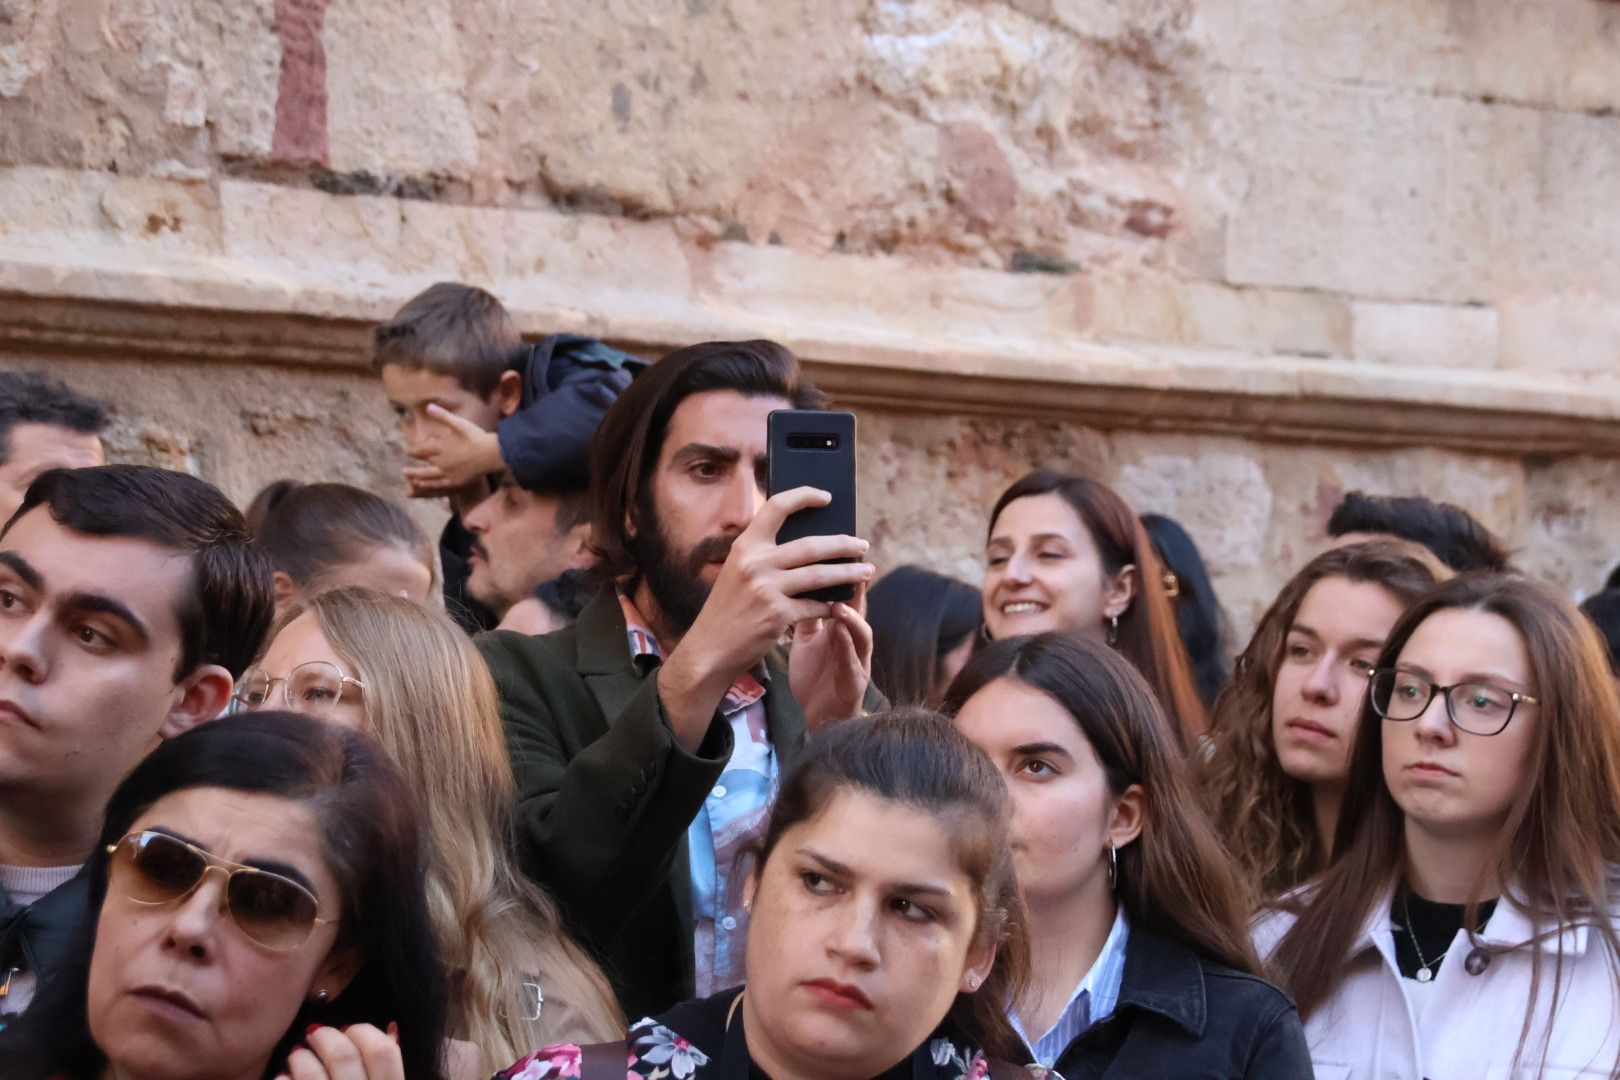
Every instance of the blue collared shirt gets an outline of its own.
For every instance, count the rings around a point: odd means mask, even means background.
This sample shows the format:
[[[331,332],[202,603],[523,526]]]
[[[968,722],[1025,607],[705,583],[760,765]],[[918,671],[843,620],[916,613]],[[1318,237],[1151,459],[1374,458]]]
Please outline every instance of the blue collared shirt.
[[[1120,907],[1100,953],[1076,988],[1054,1026],[1033,1043],[1015,1010],[1010,1012],[1010,1021],[1034,1059],[1043,1066],[1051,1070],[1071,1042],[1093,1024],[1111,1015],[1118,1002],[1126,959],[1129,929],[1124,910]]]
[[[733,750],[720,779],[688,827],[689,863],[693,892],[694,988],[699,999],[744,981],[748,912],[743,905],[744,883],[753,864],[744,855],[763,837],[778,779],[778,764],[767,730],[765,696],[769,679],[762,662],[751,672],[738,677],[723,698],[718,711],[733,729]],[[639,664],[656,664],[662,661],[662,648],[629,598],[620,591],[619,600],[625,620],[632,659]]]

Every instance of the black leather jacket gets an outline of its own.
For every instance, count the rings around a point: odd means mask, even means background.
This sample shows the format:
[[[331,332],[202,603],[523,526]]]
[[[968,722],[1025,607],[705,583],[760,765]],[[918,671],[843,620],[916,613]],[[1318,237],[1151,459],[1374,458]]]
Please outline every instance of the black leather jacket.
[[[1119,997],[1114,1012],[1076,1037],[1055,1063],[1064,1080],[1200,1080],[1213,1077],[1252,1080],[1313,1080],[1313,1071],[1305,1037],[1294,1004],[1283,992],[1261,979],[1206,960],[1186,947],[1132,925]]]

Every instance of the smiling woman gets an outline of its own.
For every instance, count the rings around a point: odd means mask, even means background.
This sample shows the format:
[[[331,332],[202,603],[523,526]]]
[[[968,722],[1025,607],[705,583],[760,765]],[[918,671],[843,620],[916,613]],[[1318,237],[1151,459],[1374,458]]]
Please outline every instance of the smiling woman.
[[[991,763],[941,717],[924,711],[901,711],[838,723],[810,740],[798,765],[783,784],[753,872],[745,986],[682,1005],[633,1027],[624,1046],[553,1046],[527,1056],[500,1076],[513,1080],[538,1080],[551,1076],[624,1077],[627,1053],[630,1077],[811,1077],[844,1080],[1029,1076],[998,1057],[1016,1046],[1002,1006],[1023,985],[1027,947],[1006,836],[1006,792]]]
[[[991,639],[1058,631],[1107,642],[1135,665],[1151,685],[1184,744],[1191,745],[1204,731],[1207,719],[1166,587],[1164,569],[1136,513],[1110,487],[1089,478],[1037,471],[1018,480],[1001,495],[991,512],[986,545],[986,571],[982,589],[984,624]]]
[[[20,1020],[0,1037],[7,1080],[92,1080],[107,1075],[172,1080],[253,1080],[286,1069],[301,1077],[325,1077],[344,1056],[363,1059],[356,1080],[438,1080],[445,994],[423,896],[417,828],[409,792],[367,738],[295,714],[269,712],[215,721],[164,743],[125,780],[111,800],[97,853],[89,865],[91,913],[78,947]]]

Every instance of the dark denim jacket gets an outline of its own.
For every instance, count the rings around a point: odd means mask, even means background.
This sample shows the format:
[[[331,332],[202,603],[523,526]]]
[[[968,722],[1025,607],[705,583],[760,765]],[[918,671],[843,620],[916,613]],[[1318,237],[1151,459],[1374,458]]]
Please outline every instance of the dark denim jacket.
[[[1312,1080],[1313,1073],[1306,1040],[1294,1005],[1284,993],[1262,979],[1202,959],[1189,949],[1132,924],[1119,1000],[1113,1013],[1078,1036],[1057,1060],[1056,1069],[1067,1080],[1183,1080],[1226,1078],[1250,1080]]]

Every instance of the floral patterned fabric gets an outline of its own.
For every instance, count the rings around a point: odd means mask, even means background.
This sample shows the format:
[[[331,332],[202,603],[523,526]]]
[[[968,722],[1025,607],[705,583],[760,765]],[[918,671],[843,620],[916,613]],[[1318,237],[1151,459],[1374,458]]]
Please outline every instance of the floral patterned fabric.
[[[733,989],[706,999],[685,1003],[659,1018],[640,1020],[627,1034],[626,1080],[749,1080],[766,1075],[747,1057],[740,1011],[731,1008],[740,991]],[[961,1046],[943,1033],[937,1033],[927,1043],[876,1080],[986,1080],[991,1068],[982,1054]],[[581,1047],[570,1043],[538,1049],[499,1074],[493,1080],[550,1080],[554,1078],[581,1078]],[[1063,1080],[1056,1072],[1030,1065],[1023,1070],[1034,1080]]]

